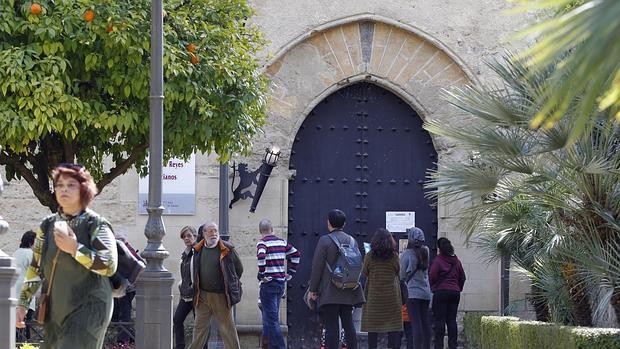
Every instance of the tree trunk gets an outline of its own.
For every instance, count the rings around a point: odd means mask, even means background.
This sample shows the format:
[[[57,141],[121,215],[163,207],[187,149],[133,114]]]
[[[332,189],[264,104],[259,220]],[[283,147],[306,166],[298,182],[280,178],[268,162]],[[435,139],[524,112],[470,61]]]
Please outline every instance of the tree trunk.
[[[564,277],[567,284],[571,302],[574,308],[575,324],[579,326],[591,327],[593,323],[591,307],[590,306],[590,297],[583,281],[578,275],[578,269],[575,263],[569,261],[562,266],[562,274]]]
[[[616,292],[612,297],[611,300],[611,304],[614,310],[614,312],[616,316],[616,325],[620,327],[620,292]]]
[[[550,314],[548,302],[543,293],[541,288],[535,285],[531,285],[531,293],[533,296],[530,300],[530,302],[534,308],[536,316],[536,321],[546,322],[550,322]]]

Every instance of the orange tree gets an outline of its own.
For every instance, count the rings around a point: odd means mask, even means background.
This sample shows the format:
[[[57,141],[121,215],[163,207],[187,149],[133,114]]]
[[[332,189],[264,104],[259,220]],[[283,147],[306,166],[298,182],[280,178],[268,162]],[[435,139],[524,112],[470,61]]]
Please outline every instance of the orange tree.
[[[115,1],[103,0],[2,0],[0,4],[0,146],[0,164],[5,165],[7,180],[25,179],[41,203],[53,210],[57,207],[50,190],[49,171],[58,163],[79,161],[93,173],[100,190],[133,166],[141,173],[145,173],[149,122],[150,0]],[[234,152],[248,152],[252,138],[264,122],[266,80],[260,73],[256,53],[264,44],[257,29],[246,22],[252,11],[246,0],[169,0],[165,2],[164,24],[165,38],[164,74],[165,88],[164,157],[188,157],[193,151],[216,152],[224,161]],[[112,165],[104,168],[104,159],[111,159]]]

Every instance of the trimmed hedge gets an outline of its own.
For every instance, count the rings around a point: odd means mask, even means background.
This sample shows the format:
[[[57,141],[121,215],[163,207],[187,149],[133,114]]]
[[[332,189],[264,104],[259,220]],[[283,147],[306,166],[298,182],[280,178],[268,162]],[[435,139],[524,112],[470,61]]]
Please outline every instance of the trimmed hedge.
[[[512,317],[488,316],[483,316],[481,319],[481,349],[506,349],[519,348],[511,345],[511,340],[514,336],[510,331],[514,332],[514,326],[513,324],[518,322],[520,318]]]
[[[466,344],[466,348],[475,349],[481,348],[481,320],[483,316],[486,316],[496,314],[496,313],[487,312],[479,311],[468,311],[464,313],[463,322],[463,332]]]
[[[596,328],[590,328],[578,327],[571,330],[573,339],[574,337],[575,347],[578,349],[595,348],[613,349],[620,348],[620,329]]]
[[[533,321],[521,321],[517,318],[513,317],[483,316],[480,322],[480,349],[527,349],[534,348],[557,349],[620,349],[620,329],[605,329],[563,326],[555,324]]]

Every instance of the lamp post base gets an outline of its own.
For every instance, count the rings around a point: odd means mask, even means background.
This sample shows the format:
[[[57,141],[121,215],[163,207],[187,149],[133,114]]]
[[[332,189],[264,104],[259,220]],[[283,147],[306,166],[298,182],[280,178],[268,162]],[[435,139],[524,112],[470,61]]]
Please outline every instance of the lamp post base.
[[[172,320],[173,302],[172,287],[174,280],[172,273],[165,271],[151,271],[145,270],[136,282],[136,348],[147,349],[168,349],[172,348]]]
[[[15,348],[15,320],[15,308],[17,304],[17,298],[14,286],[18,276],[18,272],[13,259],[0,250],[0,347],[5,348]]]

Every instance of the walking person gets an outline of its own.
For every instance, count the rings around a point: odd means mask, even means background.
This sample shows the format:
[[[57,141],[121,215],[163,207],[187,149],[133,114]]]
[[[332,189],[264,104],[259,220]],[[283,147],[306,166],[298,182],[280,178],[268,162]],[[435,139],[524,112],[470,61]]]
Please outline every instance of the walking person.
[[[402,303],[399,278],[400,264],[395,241],[389,231],[383,228],[376,231],[372,237],[370,252],[365,255],[362,273],[367,277],[365,289],[366,302],[362,309],[361,330],[368,333],[368,349],[377,349],[378,333],[388,333],[388,349],[400,348],[400,343],[396,343],[400,338],[400,333],[403,329],[403,324],[401,310]]]
[[[116,242],[111,226],[107,220],[88,208],[98,190],[90,174],[79,164],[61,164],[53,170],[52,175],[55,196],[59,206],[58,212],[45,218],[36,232],[36,239],[33,251],[33,261],[26,273],[26,280],[22,289],[16,313],[17,326],[24,327],[24,318],[33,295],[42,283],[43,287],[41,294],[42,302],[47,298],[47,309],[44,323],[45,341],[42,345],[41,349],[66,348],[82,348],[97,349],[102,348],[106,331],[110,322],[113,304],[112,289],[109,278],[116,272],[118,261]],[[43,282],[38,279],[42,275]]]
[[[320,312],[325,324],[326,349],[339,349],[340,335],[340,322],[344,330],[347,349],[357,349],[357,338],[352,316],[353,307],[362,305],[365,301],[362,288],[359,284],[359,280],[356,281],[357,285],[351,288],[347,287],[337,287],[332,280],[334,275],[332,271],[337,269],[336,264],[339,258],[341,247],[346,245],[352,255],[356,250],[361,262],[361,254],[354,238],[343,231],[347,216],[340,210],[334,209],[328,212],[327,225],[329,233],[320,237],[313,258],[311,276],[309,287],[309,295],[311,299],[316,300]],[[360,262],[357,279],[362,266]]]
[[[457,349],[458,332],[456,320],[460,297],[466,278],[464,270],[460,261],[454,252],[454,248],[449,240],[445,238],[440,238],[437,242],[439,253],[435,258],[431,266],[429,274],[430,284],[433,295],[433,303],[432,307],[435,321],[434,328],[435,336],[434,345],[435,349],[443,349],[445,329],[447,325],[448,335],[448,349]]]
[[[191,264],[194,253],[194,245],[196,241],[197,235],[196,229],[191,226],[185,226],[180,231],[180,237],[183,241],[185,248],[181,255],[180,266],[180,273],[181,279],[178,286],[180,295],[178,304],[173,317],[173,329],[175,341],[175,349],[185,349],[185,333],[184,322],[188,314],[193,311],[194,291],[194,287],[191,272]]]
[[[194,246],[194,255],[192,263],[193,271],[194,301],[195,319],[191,349],[202,349],[208,340],[212,315],[216,318],[223,341],[226,349],[240,349],[240,345],[238,335],[232,314],[232,306],[240,301],[242,292],[240,279],[243,269],[241,261],[232,243],[221,240],[217,224],[210,222],[203,227],[204,238]]]
[[[408,294],[407,307],[412,329],[414,348],[419,349],[430,349],[430,341],[431,331],[428,312],[431,298],[431,293],[428,275],[429,261],[429,251],[427,247],[423,245],[425,241],[424,232],[418,228],[414,227],[407,229],[408,239],[408,244],[406,249],[401,255],[401,265],[400,276],[402,280],[408,280],[407,283]]]
[[[135,331],[132,318],[133,312],[133,300],[136,294],[135,284],[129,284],[119,289],[123,291],[121,296],[115,295],[115,290],[113,290],[114,300],[114,304],[112,318],[112,322],[120,322],[125,323],[126,329],[118,332],[116,340],[118,344],[127,343],[134,343]],[[125,231],[119,230],[115,235],[116,240],[122,242],[130,253],[137,259],[143,261],[137,252],[129,242]]]
[[[260,283],[259,290],[259,296],[261,307],[263,329],[261,342],[264,349],[285,349],[286,347],[280,327],[279,318],[279,313],[280,301],[284,293],[285,283],[292,278],[296,271],[300,260],[300,253],[290,244],[273,234],[273,229],[272,222],[267,219],[262,219],[259,224],[259,230],[261,237],[257,244],[258,275],[258,279]]]
[[[31,265],[33,257],[33,252],[32,248],[35,242],[36,234],[31,229],[22,235],[19,247],[12,255],[16,262],[16,266],[18,271],[18,277],[15,284],[16,294],[20,295],[26,272],[29,266]],[[16,337],[18,342],[27,342],[30,338],[30,323],[34,312],[36,309],[35,298],[33,296],[28,308],[25,319],[26,324],[26,328],[17,329]]]

